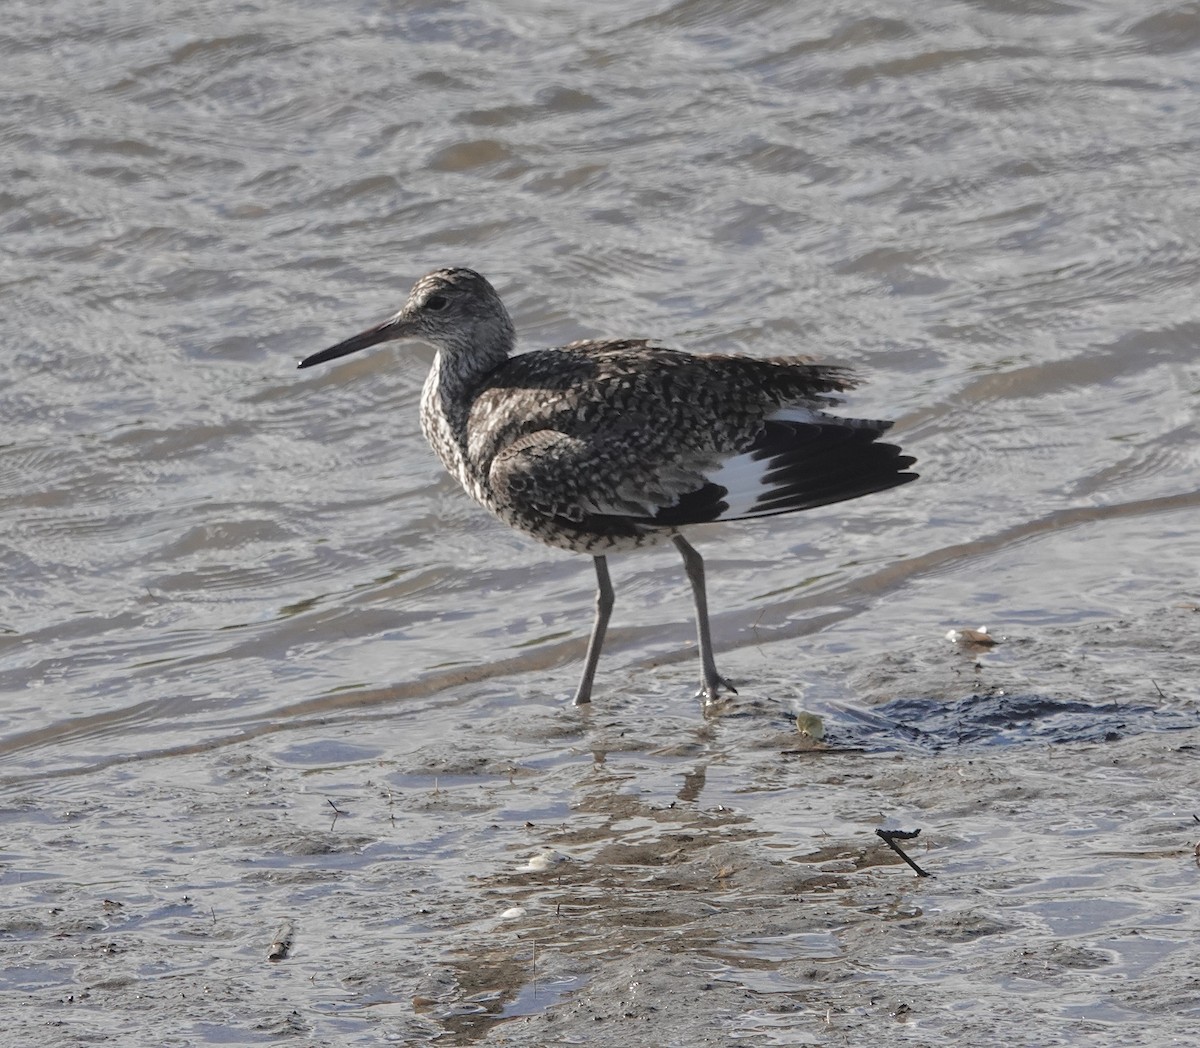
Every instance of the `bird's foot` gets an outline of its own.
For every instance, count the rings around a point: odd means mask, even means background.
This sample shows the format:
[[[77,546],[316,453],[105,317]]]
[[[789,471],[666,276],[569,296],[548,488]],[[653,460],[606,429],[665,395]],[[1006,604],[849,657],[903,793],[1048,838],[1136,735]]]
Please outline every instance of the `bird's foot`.
[[[706,679],[696,694],[696,698],[703,700],[705,706],[713,705],[719,701],[721,692],[723,690],[734,695],[738,694],[737,690],[726,678],[715,676],[711,679]]]

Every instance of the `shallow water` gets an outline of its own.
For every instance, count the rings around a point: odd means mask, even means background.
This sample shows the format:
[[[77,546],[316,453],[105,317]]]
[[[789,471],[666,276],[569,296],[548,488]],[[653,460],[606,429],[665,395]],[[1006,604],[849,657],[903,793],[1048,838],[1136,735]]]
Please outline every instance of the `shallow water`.
[[[1200,17],[1193,5],[983,3],[799,5],[775,2],[576,5],[70,5],[10,5],[0,56],[2,367],[0,397],[0,765],[7,840],[0,1010],[31,1044],[131,1035],[124,1007],[175,1043],[513,1038],[584,1037],[611,1004],[610,1038],[790,1044],[844,1038],[1020,1040],[1021,995],[1056,1044],[1185,1032],[1195,1025],[1194,827],[1200,360],[1197,63]],[[593,578],[587,561],[541,549],[489,520],[440,471],[415,424],[428,349],[385,349],[300,374],[294,361],[393,311],[416,276],[443,263],[474,265],[495,281],[530,347],[598,334],[641,334],[701,350],[813,353],[860,367],[870,379],[846,409],[891,419],[923,478],[900,491],[791,518],[702,530],[721,668],[742,694],[712,718],[696,708],[690,601],[671,550],[616,561],[617,609],[590,713],[567,710],[590,620]],[[924,824],[938,886],[914,886],[872,835],[880,818]],[[510,871],[542,844],[572,854],[561,887]],[[798,711],[818,714],[841,753],[799,755]],[[956,649],[946,630],[986,625],[1003,643],[984,654]],[[678,1014],[661,998],[703,972],[712,986]],[[263,960],[282,919],[300,929],[289,961]],[[883,910],[913,937],[912,952],[877,935]],[[540,907],[510,928],[497,915],[530,898]],[[616,1008],[637,967],[649,992]],[[791,905],[820,877],[823,909]],[[541,966],[521,950],[548,940]]]

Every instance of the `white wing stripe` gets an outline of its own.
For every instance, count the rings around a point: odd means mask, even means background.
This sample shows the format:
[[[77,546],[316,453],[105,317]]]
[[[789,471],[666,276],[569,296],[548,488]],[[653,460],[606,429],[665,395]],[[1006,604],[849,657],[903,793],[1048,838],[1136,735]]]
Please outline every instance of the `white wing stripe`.
[[[761,496],[772,486],[765,479],[772,467],[769,459],[755,458],[750,452],[729,458],[716,470],[706,476],[705,480],[728,490],[722,501],[727,503],[729,508],[720,514],[720,519],[734,518],[750,514]]]

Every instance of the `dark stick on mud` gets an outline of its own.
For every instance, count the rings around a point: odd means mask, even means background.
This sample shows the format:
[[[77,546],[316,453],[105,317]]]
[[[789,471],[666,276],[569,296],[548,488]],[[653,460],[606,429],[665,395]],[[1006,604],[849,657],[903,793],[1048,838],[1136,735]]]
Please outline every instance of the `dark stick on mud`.
[[[293,928],[291,922],[284,922],[276,931],[267,953],[267,959],[271,961],[279,961],[285,959],[288,955],[292,946]]]
[[[930,877],[934,876],[920,867],[914,860],[910,858],[898,844],[896,840],[913,840],[921,833],[920,829],[913,831],[905,831],[876,829],[875,833],[920,877]]]

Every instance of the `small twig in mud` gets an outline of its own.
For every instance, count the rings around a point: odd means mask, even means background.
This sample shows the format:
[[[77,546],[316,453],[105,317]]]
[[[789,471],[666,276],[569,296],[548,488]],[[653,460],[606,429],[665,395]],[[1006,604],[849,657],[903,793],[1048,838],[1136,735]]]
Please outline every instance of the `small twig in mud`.
[[[348,815],[349,813],[339,808],[334,801],[327,798],[327,803],[332,808],[334,813],[331,822],[330,829],[331,833],[336,826],[337,819],[343,815]]]
[[[537,959],[537,946],[536,939],[532,941],[532,984],[533,996],[536,1001],[538,990]]]
[[[766,657],[761,646],[761,641],[758,634],[758,627],[765,613],[765,605],[760,611],[751,628],[754,635],[756,648],[761,656]]]
[[[929,877],[934,876],[920,867],[915,861],[910,858],[896,842],[898,840],[913,840],[921,833],[920,829],[913,831],[905,831],[876,829],[875,833],[920,877]]]
[[[1165,700],[1167,698],[1159,685],[1158,685],[1157,681],[1152,678],[1149,680],[1154,687],[1160,698]]]

